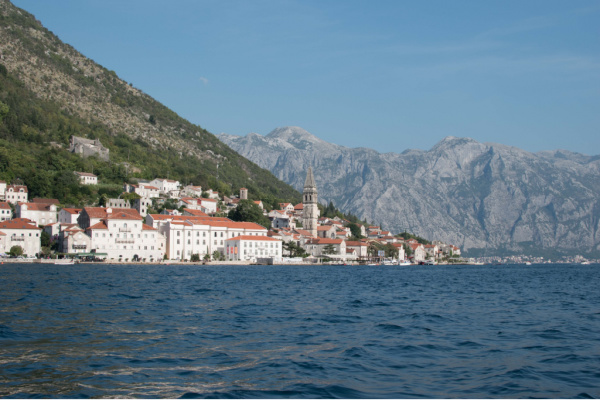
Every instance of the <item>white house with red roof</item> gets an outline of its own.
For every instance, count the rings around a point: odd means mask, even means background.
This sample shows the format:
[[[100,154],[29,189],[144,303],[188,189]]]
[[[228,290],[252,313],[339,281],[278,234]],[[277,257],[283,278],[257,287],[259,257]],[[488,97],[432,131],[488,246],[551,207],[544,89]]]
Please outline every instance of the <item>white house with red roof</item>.
[[[14,219],[0,222],[0,236],[2,236],[2,240],[0,242],[3,248],[0,248],[0,252],[8,253],[13,246],[20,246],[23,250],[24,255],[34,256],[41,252],[41,228],[37,227],[32,221],[20,218],[16,218]]]
[[[249,222],[234,222],[227,218],[215,217],[172,216],[157,214],[149,214],[146,218],[146,222],[157,229],[165,236],[167,244],[167,258],[175,260],[190,260],[192,255],[197,254],[202,258],[206,255],[212,255],[216,250],[225,255],[225,240],[240,236],[267,236],[267,229],[257,224]]]
[[[0,202],[0,221],[3,221],[12,219],[13,215],[12,210],[8,202]]]
[[[307,253],[315,257],[322,257],[324,256],[337,259],[347,259],[346,242],[341,239],[319,238],[313,238],[304,242],[303,247]],[[327,249],[332,249],[332,253],[328,253]]]
[[[97,176],[92,173],[83,172],[79,172],[75,171],[74,174],[79,178],[80,184],[87,185],[94,185],[98,184],[98,180]]]
[[[355,253],[357,259],[367,259],[369,255],[368,254],[368,248],[369,246],[367,242],[363,241],[346,241],[346,248],[348,249],[352,249],[356,252]]]
[[[280,210],[281,210],[287,213],[291,213],[294,212],[294,205],[290,203],[279,203]]]
[[[227,261],[246,261],[250,262],[255,261],[260,258],[272,258],[274,262],[280,262],[282,259],[282,241],[273,237],[265,236],[260,236],[240,235],[226,240],[225,255]]]
[[[81,208],[62,208],[58,213],[58,222],[60,223],[77,224],[77,220],[79,216],[83,209]]]
[[[58,235],[59,251],[65,253],[83,253],[90,252],[92,248],[92,238],[86,234],[83,229],[79,228],[77,225],[69,224],[63,224]]]
[[[54,223],[58,221],[58,214],[57,205],[50,203],[33,203],[19,202],[17,204],[15,213],[17,218],[24,218],[33,221],[36,225],[43,226]]]
[[[165,238],[157,229],[145,224],[143,218],[136,210],[128,209],[115,209],[99,207],[85,207],[82,212],[79,219],[80,226],[85,229],[86,234],[91,238],[91,249],[97,253],[107,253],[107,259],[119,261],[127,261],[138,260],[155,261],[162,260],[166,251],[166,243]]]
[[[200,206],[202,207],[199,209],[207,214],[213,214],[217,212],[218,201],[217,199],[209,198],[200,198],[199,201]]]
[[[10,202],[8,203],[16,204],[20,202],[28,202],[28,190],[26,186],[22,185],[7,185],[5,193],[5,201]]]

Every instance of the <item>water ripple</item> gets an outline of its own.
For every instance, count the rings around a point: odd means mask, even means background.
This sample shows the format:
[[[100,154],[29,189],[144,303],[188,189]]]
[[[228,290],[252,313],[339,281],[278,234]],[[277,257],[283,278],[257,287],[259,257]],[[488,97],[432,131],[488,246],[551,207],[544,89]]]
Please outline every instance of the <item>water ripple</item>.
[[[551,265],[540,267],[509,266],[495,267],[417,267],[411,268],[347,267],[231,266],[211,267],[178,265],[130,267],[107,265],[65,267],[3,264],[0,273],[0,396],[12,398],[107,398],[414,398],[418,397],[501,398],[509,397],[600,398],[600,317],[599,268],[595,266]]]

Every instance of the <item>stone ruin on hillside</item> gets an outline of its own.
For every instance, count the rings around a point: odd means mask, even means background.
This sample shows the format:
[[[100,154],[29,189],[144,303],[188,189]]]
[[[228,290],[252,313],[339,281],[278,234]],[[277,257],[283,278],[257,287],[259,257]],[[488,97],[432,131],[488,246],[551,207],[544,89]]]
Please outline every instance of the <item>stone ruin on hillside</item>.
[[[85,158],[91,156],[95,155],[104,160],[107,161],[109,160],[109,149],[105,147],[100,143],[99,139],[92,140],[74,136],[71,136],[70,141],[70,145],[69,150],[74,153],[78,154]]]

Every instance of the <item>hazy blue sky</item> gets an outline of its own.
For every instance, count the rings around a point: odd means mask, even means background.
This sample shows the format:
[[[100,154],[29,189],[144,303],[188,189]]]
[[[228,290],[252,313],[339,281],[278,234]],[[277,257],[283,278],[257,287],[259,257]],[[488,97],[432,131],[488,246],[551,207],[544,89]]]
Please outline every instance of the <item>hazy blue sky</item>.
[[[13,0],[16,5],[35,15],[47,28],[88,57],[103,65],[190,121],[216,134],[223,132],[240,135],[254,132],[265,135],[278,126],[296,125],[329,142],[352,147],[369,147],[384,152],[400,152],[408,148],[429,149],[445,136],[470,137],[483,142],[497,142],[533,151],[561,148],[593,155],[600,154],[600,1],[578,1],[492,1],[384,1],[160,0]]]

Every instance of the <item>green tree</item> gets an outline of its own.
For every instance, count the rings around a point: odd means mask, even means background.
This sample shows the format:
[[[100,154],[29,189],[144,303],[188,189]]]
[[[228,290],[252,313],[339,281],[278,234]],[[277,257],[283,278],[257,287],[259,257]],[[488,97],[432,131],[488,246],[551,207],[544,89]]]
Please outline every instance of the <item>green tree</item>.
[[[9,255],[12,257],[17,257],[23,255],[24,251],[22,247],[18,245],[15,245],[14,247],[13,245],[9,251]]]
[[[199,254],[195,253],[197,254],[192,254],[190,258],[190,261],[193,262],[198,262],[200,261],[200,257]]]
[[[351,232],[351,234],[354,238],[358,239],[365,238],[362,235],[360,227],[355,223],[352,222],[347,225]]]
[[[0,124],[4,118],[5,117],[7,116],[10,110],[9,106],[6,104],[0,101]]]
[[[215,250],[212,255],[213,260],[218,261],[223,261],[225,260],[225,256],[220,252],[217,250]]]
[[[228,213],[228,218],[234,221],[254,222],[267,228],[269,228],[271,224],[269,219],[263,215],[263,212],[257,204],[250,200],[242,199],[244,200],[240,200],[236,208],[232,210]]]
[[[51,238],[49,234],[44,230],[42,230],[40,239],[42,248],[43,247],[49,247],[51,244]]]
[[[308,256],[308,255],[304,249],[293,241],[287,241],[289,242],[284,242],[282,246],[284,250],[288,252],[290,258],[291,257],[304,257]]]
[[[324,247],[323,252],[324,254],[328,255],[335,254],[336,252],[335,246],[332,244],[328,244]]]

